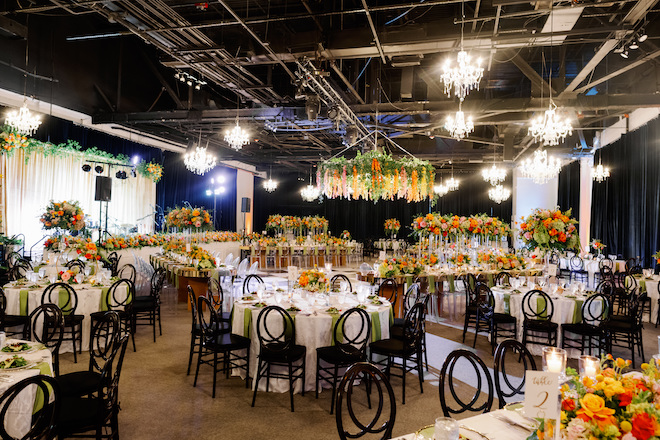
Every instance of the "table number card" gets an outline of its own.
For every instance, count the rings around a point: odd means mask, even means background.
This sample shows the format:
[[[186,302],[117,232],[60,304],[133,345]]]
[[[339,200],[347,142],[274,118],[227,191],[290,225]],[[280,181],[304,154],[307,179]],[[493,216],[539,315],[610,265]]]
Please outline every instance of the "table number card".
[[[534,418],[557,419],[559,415],[558,390],[559,390],[559,373],[555,373],[539,371],[527,371],[526,374],[524,410],[525,416]]]
[[[386,251],[380,251],[379,254],[379,260],[385,260],[386,258]]]
[[[548,267],[548,274],[550,277],[554,277],[557,276],[558,268],[558,266],[553,264],[550,264]]]

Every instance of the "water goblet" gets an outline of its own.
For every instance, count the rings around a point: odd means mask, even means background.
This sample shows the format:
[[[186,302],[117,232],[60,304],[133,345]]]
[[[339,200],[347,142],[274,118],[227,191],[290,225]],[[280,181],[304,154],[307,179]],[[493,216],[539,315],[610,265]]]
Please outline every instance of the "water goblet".
[[[85,276],[89,276],[91,272],[91,268],[90,266],[86,266],[84,269],[84,274]]]
[[[459,431],[459,425],[458,421],[448,417],[438,417],[435,422],[434,436],[434,440],[458,440],[460,432]]]
[[[279,305],[280,304],[282,299],[282,295],[281,291],[277,290],[276,290],[274,294],[274,298],[275,302]]]

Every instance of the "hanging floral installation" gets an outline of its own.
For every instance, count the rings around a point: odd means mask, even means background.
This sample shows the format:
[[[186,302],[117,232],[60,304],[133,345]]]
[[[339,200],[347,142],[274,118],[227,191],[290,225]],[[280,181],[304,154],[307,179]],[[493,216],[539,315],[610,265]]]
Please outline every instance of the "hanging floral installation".
[[[384,200],[404,199],[410,202],[417,202],[433,197],[433,187],[435,176],[435,171],[432,165],[427,161],[406,157],[396,159],[389,155],[379,151],[371,151],[365,154],[358,152],[356,157],[352,159],[341,157],[330,159],[320,164],[317,171],[317,187],[328,198],[362,199],[375,201]]]
[[[511,231],[509,224],[496,217],[492,217],[485,214],[477,214],[469,217],[453,215],[454,214],[443,215],[439,213],[430,213],[416,218],[415,218],[411,226],[414,234],[420,237],[428,236],[433,234],[453,238],[463,236],[469,237],[478,236],[487,237],[496,239],[508,236]]]
[[[59,144],[50,143],[27,137],[14,133],[6,126],[0,127],[0,154],[6,154],[9,156],[20,150],[24,151],[26,164],[32,153],[37,153],[41,154],[45,157],[52,156],[60,157],[72,155],[82,156],[83,161],[97,161],[110,162],[119,165],[132,166],[128,156],[121,154],[116,155],[101,150],[95,147],[85,149],[77,142],[72,140]],[[135,168],[138,173],[143,176],[151,179],[155,182],[159,181],[163,174],[163,169],[160,164],[149,162],[142,160]]]

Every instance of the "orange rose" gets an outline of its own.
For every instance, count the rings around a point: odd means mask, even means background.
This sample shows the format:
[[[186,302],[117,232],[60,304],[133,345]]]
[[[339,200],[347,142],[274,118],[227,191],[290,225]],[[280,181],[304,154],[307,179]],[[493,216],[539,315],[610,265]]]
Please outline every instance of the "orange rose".
[[[575,400],[573,399],[564,399],[561,404],[562,410],[565,411],[571,411],[575,410],[576,406]]]
[[[566,242],[567,238],[565,233],[561,232],[560,231],[558,240],[563,243]]]
[[[632,429],[632,433],[635,438],[639,440],[646,440],[653,436],[655,432],[657,425],[656,419],[646,413],[641,413],[636,415],[631,419]]]
[[[612,416],[616,411],[605,406],[605,402],[603,398],[597,395],[588,392],[580,401],[581,407],[576,413],[578,417],[586,422],[593,421],[599,426],[599,429],[603,430],[607,425],[616,423],[616,419]]]
[[[559,232],[555,229],[554,228],[550,230],[549,233],[550,236],[556,236]]]

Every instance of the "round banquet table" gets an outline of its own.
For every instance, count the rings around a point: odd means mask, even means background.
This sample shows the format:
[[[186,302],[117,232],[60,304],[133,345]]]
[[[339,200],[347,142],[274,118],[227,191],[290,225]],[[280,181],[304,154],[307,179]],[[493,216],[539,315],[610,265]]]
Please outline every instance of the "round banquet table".
[[[336,307],[343,312],[358,305],[357,299],[351,294],[347,294],[344,304],[338,304],[336,297],[330,297],[330,305],[312,305],[297,292],[292,296],[292,304],[286,297],[279,306],[287,309],[293,304],[300,308],[301,312],[289,312],[294,321],[296,334],[296,344],[306,346],[306,354],[305,391],[314,391],[316,379],[316,349],[322,347],[331,345],[334,325],[341,313],[335,314],[325,313],[331,305]],[[232,332],[239,335],[250,337],[251,341],[250,350],[250,376],[255,378],[258,364],[259,344],[256,325],[261,308],[254,307],[256,300],[246,301],[241,299],[234,302],[232,326]],[[381,305],[367,305],[366,310],[370,317],[372,325],[371,334],[371,341],[389,338],[389,329],[392,318],[392,307],[386,299],[380,298]],[[289,386],[288,381],[281,379],[270,378],[269,389],[275,392],[288,392]],[[266,379],[262,378],[259,384],[259,391],[266,391]],[[296,380],[294,392],[299,393],[301,389],[301,382]],[[263,300],[267,305],[275,305],[273,297]],[[245,376],[244,371],[235,369],[233,374]],[[346,322],[348,331],[350,331],[351,320]]]
[[[107,310],[106,298],[111,282],[106,282],[102,285],[91,285],[90,283],[72,284],[78,296],[78,303],[75,313],[85,317],[82,322],[82,350],[88,350],[91,321],[90,315],[95,312]],[[20,280],[16,282],[11,282],[3,287],[7,301],[6,313],[14,315],[28,315],[41,304],[42,294],[47,285]],[[73,352],[73,347],[71,341],[63,341],[59,352]],[[118,293],[117,298],[122,300],[126,298],[126,285],[122,284]]]
[[[505,313],[514,316],[517,321],[517,340],[522,341],[524,316],[522,308],[522,301],[525,293],[533,288],[527,287],[522,288],[517,291],[511,288],[496,287],[492,287],[491,290],[495,299],[495,313]],[[581,311],[583,303],[588,297],[577,294],[573,295],[567,294],[565,295],[550,295],[554,308],[552,322],[559,324],[557,339],[557,346],[561,347],[562,339],[561,328],[561,324],[568,323],[580,323],[582,319]],[[542,352],[543,346],[536,344],[528,344],[527,348],[533,355],[542,356]],[[596,307],[591,311],[595,315],[600,314],[600,309],[603,304],[599,301],[595,301],[591,307]],[[577,358],[581,354],[578,350],[572,349],[568,349],[568,356],[572,358]]]
[[[41,374],[53,376],[53,369],[51,352],[40,344],[34,344],[28,341],[22,341],[15,339],[7,339],[6,344],[18,342],[26,342],[36,349],[23,354],[17,354],[27,360],[32,365],[28,368],[14,371],[9,371],[0,369],[0,396],[4,394],[11,386],[24,379]],[[29,431],[31,424],[31,417],[38,404],[35,400],[36,396],[36,387],[31,387],[18,395],[14,403],[8,410],[8,416],[5,420],[6,424],[5,427],[10,435],[16,438],[21,438]],[[0,352],[0,360],[13,356],[10,354]]]

